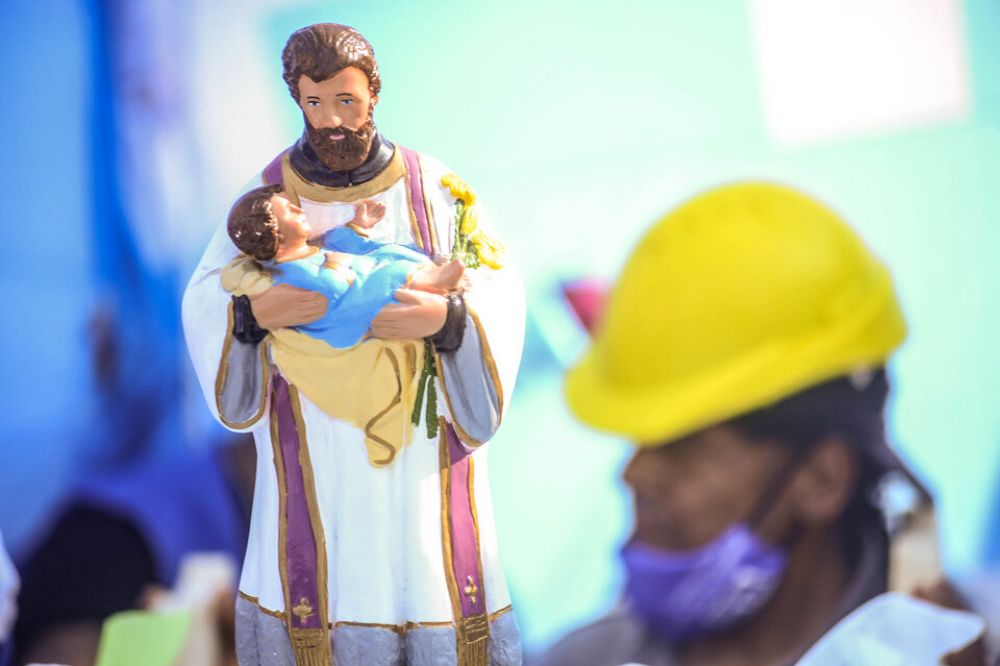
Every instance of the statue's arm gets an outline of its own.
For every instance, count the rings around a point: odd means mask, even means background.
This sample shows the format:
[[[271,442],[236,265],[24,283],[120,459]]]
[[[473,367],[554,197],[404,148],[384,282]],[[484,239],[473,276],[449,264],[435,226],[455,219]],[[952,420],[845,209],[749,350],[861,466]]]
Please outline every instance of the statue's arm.
[[[470,446],[476,446],[492,438],[500,424],[514,386],[523,344],[525,310],[523,288],[516,270],[508,261],[502,269],[496,270],[484,267],[469,272],[471,287],[460,299],[451,299],[447,323],[433,338],[439,359],[438,378],[445,398],[444,402],[463,442]]]
[[[513,391],[522,351],[525,320],[524,289],[517,269],[491,225],[487,212],[466,184],[444,165],[432,158],[421,156],[423,187],[436,231],[437,261],[442,262],[462,252],[456,240],[460,230],[465,234],[467,248],[475,247],[480,266],[466,271],[467,287],[460,297],[449,299],[445,317],[429,336],[437,354],[437,380],[443,399],[438,400],[439,409],[453,424],[461,440],[469,447],[475,447],[491,439],[500,425]],[[463,202],[463,224],[458,224],[459,200]]]
[[[224,225],[220,225],[209,244],[185,291],[182,307],[182,316],[186,342],[203,394],[212,413],[221,424],[232,430],[243,430],[253,427],[266,411],[266,384],[269,377],[269,367],[265,346],[261,344],[268,331],[256,323],[245,288],[248,279],[242,275],[235,279],[238,253],[229,240]],[[223,275],[230,279],[229,291],[223,287]],[[268,285],[261,282],[256,288],[263,291]],[[247,263],[247,275],[251,269]]]
[[[269,330],[309,322],[321,317],[326,308],[326,299],[320,294],[286,285],[272,285],[270,277],[253,262],[241,256],[230,240],[223,221],[216,229],[185,291],[182,306],[182,316],[185,338],[201,389],[211,412],[220,423],[234,431],[252,428],[266,412],[267,384],[271,373],[265,339]],[[245,187],[244,192],[262,183],[259,175]]]

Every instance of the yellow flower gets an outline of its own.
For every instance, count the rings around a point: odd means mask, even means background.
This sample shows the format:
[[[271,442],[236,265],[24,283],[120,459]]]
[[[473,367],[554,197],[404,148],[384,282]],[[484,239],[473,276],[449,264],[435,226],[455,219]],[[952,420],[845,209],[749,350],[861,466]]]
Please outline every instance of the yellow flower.
[[[476,199],[475,195],[471,190],[467,183],[454,173],[449,173],[441,178],[441,182],[442,186],[446,187],[454,198],[462,200],[467,207],[473,205]]]
[[[482,230],[478,230],[472,235],[470,239],[475,247],[480,263],[493,269],[499,269],[503,266],[500,256],[504,253],[505,249],[499,241],[486,235]]]
[[[461,221],[460,230],[462,234],[469,235],[476,231],[478,227],[478,220],[479,218],[478,207],[471,206],[464,209]]]

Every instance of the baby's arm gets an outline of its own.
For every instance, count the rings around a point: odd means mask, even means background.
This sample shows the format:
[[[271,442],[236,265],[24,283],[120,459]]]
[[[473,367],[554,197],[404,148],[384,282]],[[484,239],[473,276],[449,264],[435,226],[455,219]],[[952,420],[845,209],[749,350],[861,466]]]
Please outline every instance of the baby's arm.
[[[322,247],[326,250],[344,254],[359,255],[368,254],[382,244],[368,240],[365,230],[356,227],[351,223],[345,226],[339,226],[326,233],[323,239]]]

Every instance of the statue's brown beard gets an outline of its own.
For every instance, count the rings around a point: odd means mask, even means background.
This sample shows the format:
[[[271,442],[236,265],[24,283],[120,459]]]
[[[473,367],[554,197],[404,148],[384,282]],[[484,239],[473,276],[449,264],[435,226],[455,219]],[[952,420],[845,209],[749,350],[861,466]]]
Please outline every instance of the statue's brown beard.
[[[307,141],[323,165],[333,171],[346,171],[354,169],[363,164],[368,155],[374,136],[375,126],[371,116],[358,130],[351,130],[345,127],[314,129],[305,118]],[[335,141],[331,140],[331,136],[336,133],[342,133],[345,138]]]

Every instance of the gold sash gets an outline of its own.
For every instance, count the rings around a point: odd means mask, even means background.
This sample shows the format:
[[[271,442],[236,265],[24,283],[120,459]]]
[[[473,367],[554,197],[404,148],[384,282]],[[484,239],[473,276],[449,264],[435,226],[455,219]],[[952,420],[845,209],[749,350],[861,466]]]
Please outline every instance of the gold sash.
[[[370,463],[381,467],[391,463],[400,449],[411,441],[413,429],[411,421],[417,378],[422,368],[422,341],[367,339],[348,349],[337,349],[318,339],[291,329],[277,329],[268,337],[272,358],[284,376],[322,410],[331,416],[352,424],[363,430]]]

